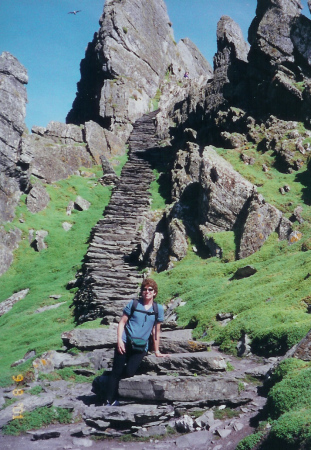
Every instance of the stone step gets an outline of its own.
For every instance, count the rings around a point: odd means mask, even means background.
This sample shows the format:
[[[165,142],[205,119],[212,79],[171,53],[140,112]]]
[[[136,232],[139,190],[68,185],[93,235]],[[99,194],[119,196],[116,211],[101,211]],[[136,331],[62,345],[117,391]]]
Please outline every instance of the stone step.
[[[159,358],[154,355],[150,355],[143,360],[139,369],[139,373],[155,372],[161,375],[174,373],[180,375],[191,375],[195,374],[200,375],[218,372],[225,372],[227,368],[227,362],[225,358],[216,351],[207,351],[203,352],[172,354],[168,357]]]
[[[121,379],[119,386],[119,396],[122,398],[144,401],[167,402],[201,402],[201,404],[229,403],[234,405],[238,405],[249,402],[252,398],[240,388],[240,380],[231,378],[227,373],[220,376],[176,376],[155,376],[137,375],[131,378]]]

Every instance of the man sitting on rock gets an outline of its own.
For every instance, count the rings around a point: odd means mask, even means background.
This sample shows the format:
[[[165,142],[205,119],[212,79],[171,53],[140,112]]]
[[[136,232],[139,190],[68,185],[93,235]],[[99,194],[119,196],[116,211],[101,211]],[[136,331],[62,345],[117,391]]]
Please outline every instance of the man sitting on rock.
[[[164,310],[163,306],[154,302],[158,292],[158,287],[155,281],[151,279],[146,279],[142,282],[141,289],[141,297],[137,300],[131,300],[124,309],[117,331],[117,345],[115,352],[112,372],[107,383],[106,396],[106,402],[107,406],[115,406],[119,405],[117,398],[119,382],[122,377],[131,377],[135,375],[142,360],[148,352],[149,342],[149,338],[152,333],[152,340],[156,357],[163,357],[168,355],[162,354],[159,349],[161,323],[164,319]]]

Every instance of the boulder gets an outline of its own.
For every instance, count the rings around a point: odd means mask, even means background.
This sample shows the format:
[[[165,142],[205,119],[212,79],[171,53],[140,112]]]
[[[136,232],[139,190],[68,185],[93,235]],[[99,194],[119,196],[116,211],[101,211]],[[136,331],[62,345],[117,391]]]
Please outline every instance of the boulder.
[[[118,155],[124,153],[124,142],[112,133],[104,129],[100,125],[93,121],[89,121],[85,123],[85,138],[87,145],[88,151],[92,156],[96,164],[100,165],[102,162],[102,157],[106,157]]]
[[[90,363],[90,361],[86,355],[82,354],[76,355],[78,356],[73,356],[67,353],[61,353],[51,350],[41,355],[43,356],[34,360],[33,363],[34,368],[39,372],[46,372],[47,367],[49,372],[53,371],[56,369],[61,369],[67,367],[78,366],[87,367]]]
[[[29,240],[31,247],[33,247],[35,251],[39,252],[46,249],[47,245],[44,240],[48,235],[48,231],[44,230],[39,230],[35,231],[33,229],[29,231]]]
[[[300,359],[304,361],[311,361],[311,331],[308,332],[308,333],[298,344],[292,355],[294,357]]]
[[[261,247],[272,232],[278,229],[282,215],[281,211],[269,204],[265,202],[261,195],[255,195],[248,209],[247,217],[243,227],[242,235],[240,243],[239,258],[242,259],[252,254],[261,248]]]
[[[208,344],[203,342],[198,341],[194,341],[192,337],[192,329],[181,329],[183,330],[163,331],[162,330],[161,335],[160,348],[163,353],[172,353],[172,354],[196,352],[203,352],[207,350]],[[170,318],[168,322],[166,318],[162,327],[164,328],[171,323],[172,318]]]
[[[11,265],[13,261],[13,251],[17,248],[22,236],[21,230],[17,228],[11,229],[10,231],[6,232],[4,228],[0,226],[0,276],[8,270]]]
[[[88,210],[91,204],[90,202],[89,202],[85,199],[78,195],[74,201],[74,207],[76,210],[83,211]]]
[[[202,196],[200,200],[200,206],[202,221],[206,224],[210,223],[218,227],[223,230],[232,230],[237,221],[240,214],[246,203],[251,197],[256,188],[232,168],[230,164],[218,155],[212,147],[205,147],[203,153],[200,179],[200,183],[202,187]]]
[[[25,289],[16,293],[15,293],[7,299],[1,302],[0,305],[0,316],[1,316],[10,310],[14,305],[16,303],[21,300],[25,298],[29,291],[29,289]]]
[[[258,2],[256,16],[249,29],[249,40],[251,47],[249,54],[249,68],[250,90],[254,107],[262,112],[269,112],[286,119],[297,118],[303,120],[310,103],[307,95],[296,85],[303,80],[304,76],[309,77],[310,63],[310,41],[311,21],[301,14],[302,6],[300,0],[269,0]],[[307,104],[303,106],[304,98]]]
[[[46,208],[50,200],[50,197],[45,188],[41,184],[37,183],[32,187],[27,197],[27,208],[30,212],[35,213],[39,212]]]
[[[178,220],[177,218],[173,218],[170,222],[168,228],[170,251],[171,255],[179,260],[183,259],[186,255],[188,250],[188,244],[185,226],[183,225],[182,221]]]

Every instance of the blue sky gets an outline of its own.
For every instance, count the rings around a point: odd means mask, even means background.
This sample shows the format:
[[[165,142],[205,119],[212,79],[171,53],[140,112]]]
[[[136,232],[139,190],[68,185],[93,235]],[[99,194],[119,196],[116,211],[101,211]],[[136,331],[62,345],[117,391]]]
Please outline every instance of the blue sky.
[[[29,129],[34,125],[45,126],[52,120],[63,122],[70,109],[76,93],[76,85],[80,78],[80,61],[84,56],[86,47],[100,27],[98,22],[103,10],[104,0],[0,0],[0,52],[7,51],[13,54],[26,67],[29,77],[29,82],[27,86],[28,100],[26,119],[26,124]],[[165,0],[172,23],[176,41],[184,37],[190,38],[198,47],[211,64],[216,50],[216,24],[222,15],[229,15],[241,26],[245,39],[247,39],[247,30],[255,14],[257,0]],[[307,0],[303,0],[303,13],[310,18],[307,6]],[[82,10],[76,15],[67,13],[74,10]]]

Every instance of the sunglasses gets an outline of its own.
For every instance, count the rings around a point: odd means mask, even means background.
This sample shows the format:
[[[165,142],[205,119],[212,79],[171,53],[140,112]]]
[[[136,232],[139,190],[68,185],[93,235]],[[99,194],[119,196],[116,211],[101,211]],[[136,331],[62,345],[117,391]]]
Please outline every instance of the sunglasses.
[[[143,288],[142,290],[143,292],[146,291],[152,292],[154,289],[152,288]]]

